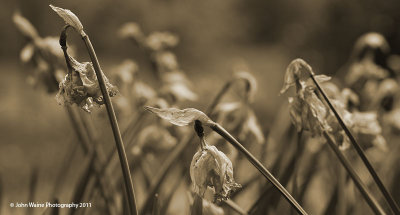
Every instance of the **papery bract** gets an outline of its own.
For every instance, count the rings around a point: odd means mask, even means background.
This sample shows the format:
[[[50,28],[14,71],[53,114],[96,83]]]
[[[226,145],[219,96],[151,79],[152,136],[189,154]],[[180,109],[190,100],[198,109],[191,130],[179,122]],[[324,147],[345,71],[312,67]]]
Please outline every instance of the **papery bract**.
[[[151,112],[177,126],[183,126],[188,125],[192,123],[196,120],[202,121],[201,122],[205,125],[212,123],[212,122],[207,115],[200,111],[194,108],[189,108],[181,110],[176,108],[169,108],[161,109],[148,106],[144,107]]]

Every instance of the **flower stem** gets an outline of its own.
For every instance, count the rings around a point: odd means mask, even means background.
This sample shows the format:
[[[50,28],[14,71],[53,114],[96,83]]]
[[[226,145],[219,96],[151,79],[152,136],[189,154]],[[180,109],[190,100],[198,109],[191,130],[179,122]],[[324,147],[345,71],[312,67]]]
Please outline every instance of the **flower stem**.
[[[217,123],[215,123],[209,127],[213,130],[219,134],[225,139],[229,142],[238,150],[245,155],[245,156],[264,176],[266,178],[271,182],[274,186],[287,200],[296,210],[299,214],[303,214],[304,215],[308,213],[297,203],[297,202],[290,194],[280,183],[258,160],[245,148],[228,132],[221,126]]]
[[[124,146],[118,124],[112,103],[106,87],[102,71],[101,70],[100,65],[95,52],[92,44],[87,34],[83,34],[82,37],[86,46],[94,68],[99,84],[105,103],[108,116],[110,121],[114,136],[115,141],[119,156],[126,189],[129,203],[130,213],[132,215],[136,215],[138,214],[137,210],[135,197],[132,179],[128,162]]]
[[[160,187],[164,179],[174,163],[178,160],[179,156],[183,153],[189,143],[194,139],[195,135],[192,133],[184,136],[181,140],[175,147],[165,160],[154,178],[153,182],[152,182],[147,195],[144,205],[140,211],[142,215],[149,210],[151,206],[151,199],[155,194]],[[229,88],[231,80],[230,82],[229,80],[217,94],[208,108],[206,114],[209,115],[213,112],[215,108]]]
[[[223,203],[224,204],[236,212],[241,215],[247,215],[247,212],[243,209],[236,203],[230,199],[226,199],[228,200],[224,200]]]
[[[355,171],[352,167],[349,162],[341,152],[327,132],[323,132],[323,134],[326,139],[328,144],[333,151],[336,155],[352,179],[354,183],[368,204],[374,212],[376,214],[386,214],[374,198],[369,192],[358,176]]]
[[[345,124],[341,117],[336,110],[325,93],[316,80],[312,74],[309,75],[318,89],[331,110],[332,110],[340,125],[342,127],[346,134],[349,138],[353,146],[362,160],[364,164],[367,168],[370,174],[374,180],[384,197],[386,201],[389,205],[392,211],[396,214],[400,214],[400,210],[399,207],[391,195],[386,188],[366,156],[363,150],[360,145]]]

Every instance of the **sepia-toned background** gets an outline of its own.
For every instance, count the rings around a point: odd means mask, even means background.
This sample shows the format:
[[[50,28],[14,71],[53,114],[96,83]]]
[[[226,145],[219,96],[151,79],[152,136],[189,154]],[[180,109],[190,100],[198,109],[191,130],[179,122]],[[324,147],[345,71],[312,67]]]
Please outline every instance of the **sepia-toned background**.
[[[12,209],[7,206],[11,202],[26,202],[31,188],[31,179],[36,178],[34,198],[37,202],[51,200],[50,194],[71,143],[78,141],[63,108],[56,103],[55,94],[46,94],[44,90],[39,88],[35,89],[27,83],[26,70],[30,69],[19,62],[19,53],[26,43],[12,22],[13,12],[18,11],[33,23],[41,36],[58,36],[64,24],[62,20],[49,8],[49,4],[69,9],[78,15],[92,41],[104,71],[108,75],[113,68],[125,59],[131,59],[137,62],[140,68],[141,77],[150,84],[155,83],[150,64],[141,50],[130,41],[118,38],[118,30],[124,23],[133,21],[139,24],[144,32],[169,31],[179,36],[179,43],[173,50],[177,57],[181,68],[193,84],[193,91],[199,95],[199,101],[183,103],[179,108],[194,107],[203,111],[216,93],[231,76],[235,64],[245,63],[258,82],[258,91],[252,105],[265,134],[269,131],[282,105],[287,100],[286,96],[278,96],[283,80],[285,69],[292,59],[300,57],[309,62],[317,74],[335,75],[348,61],[355,42],[360,35],[372,31],[378,32],[385,36],[391,48],[391,54],[400,54],[400,4],[396,1],[335,0],[323,1],[302,0],[260,1],[254,0],[242,1],[236,0],[222,1],[140,0],[134,1],[110,0],[64,1],[24,0],[10,1],[0,1],[0,101],[0,187],[1,198],[0,214],[23,214],[27,209]],[[70,172],[62,189],[67,193],[71,191],[77,180],[84,154],[78,149],[76,156],[72,159]],[[91,116],[95,122],[106,124],[96,128],[102,135],[102,142],[110,148],[115,146],[106,117]],[[315,202],[306,201],[306,207],[312,215],[323,212],[327,198],[315,192]],[[77,57],[81,62],[89,60],[85,47],[80,38],[74,33],[69,33],[70,41],[77,49]],[[316,188],[324,187],[322,178]],[[40,214],[42,209],[35,209],[34,213]],[[394,197],[400,200],[398,191]],[[392,166],[398,171],[400,166]]]

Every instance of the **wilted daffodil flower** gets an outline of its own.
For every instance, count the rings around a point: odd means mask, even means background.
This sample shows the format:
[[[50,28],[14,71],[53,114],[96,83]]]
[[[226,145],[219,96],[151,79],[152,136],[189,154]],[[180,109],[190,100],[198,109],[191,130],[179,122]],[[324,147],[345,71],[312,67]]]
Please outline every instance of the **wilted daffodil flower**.
[[[231,193],[241,186],[233,181],[233,169],[232,164],[225,154],[220,151],[214,146],[209,146],[205,141],[204,135],[201,125],[201,136],[195,125],[195,129],[199,136],[201,141],[201,149],[195,154],[191,163],[190,173],[193,184],[194,191],[203,198],[204,194],[208,187],[213,187],[215,191],[215,200],[227,199]],[[175,125],[182,126],[199,123],[206,126],[212,126],[216,124],[202,112],[193,108],[189,108],[181,110],[174,108],[166,108],[162,109],[151,107],[146,107],[146,109]]]
[[[29,83],[36,87],[37,86],[44,86],[49,93],[56,92],[58,89],[58,83],[62,80],[65,75],[65,62],[63,53],[59,46],[58,37],[40,37],[34,26],[24,17],[18,13],[14,13],[13,17],[13,21],[17,28],[28,41],[27,45],[20,51],[20,58],[23,64],[31,63],[34,67],[34,71],[29,75],[28,79]]]
[[[129,23],[126,23],[120,28],[118,33],[121,38],[131,38],[137,43],[140,45],[145,42],[145,36],[142,31],[140,27],[137,23],[131,22],[127,22]]]
[[[176,46],[179,42],[179,40],[178,36],[169,32],[154,32],[147,36],[147,37],[145,42],[147,47],[154,51],[159,51],[164,49],[169,48]]]
[[[132,149],[133,154],[135,155],[139,154],[144,151],[145,152],[157,152],[166,150],[170,149],[174,146],[176,145],[177,141],[175,137],[171,135],[167,128],[158,123],[158,124],[149,125],[140,131],[137,142],[133,148]]]
[[[231,162],[225,154],[220,151],[214,146],[210,146],[206,145],[196,153],[193,158],[190,167],[190,174],[193,185],[193,190],[203,198],[204,194],[208,187],[214,188],[215,192],[215,200],[221,200],[229,198],[230,194],[241,186],[234,181],[233,176],[233,168]]]
[[[67,105],[76,104],[86,111],[90,113],[94,103],[100,105],[104,104],[104,101],[92,63],[88,62],[81,63],[77,61],[72,57],[68,55],[67,62],[68,66],[69,64],[70,69],[69,73],[65,77],[63,81],[60,84],[59,88],[60,88],[56,98],[59,104],[63,105]],[[117,88],[109,82],[107,77],[103,74],[108,92],[111,97],[116,95],[118,92]]]

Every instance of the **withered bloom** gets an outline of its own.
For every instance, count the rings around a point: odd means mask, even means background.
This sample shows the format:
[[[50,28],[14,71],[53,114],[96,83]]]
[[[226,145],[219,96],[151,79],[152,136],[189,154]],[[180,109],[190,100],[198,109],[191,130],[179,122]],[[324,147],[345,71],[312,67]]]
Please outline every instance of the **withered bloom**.
[[[67,105],[76,104],[89,113],[94,104],[103,105],[104,101],[98,82],[92,63],[88,62],[81,63],[76,60],[72,57],[68,55],[67,62],[70,71],[68,73],[58,87],[60,88],[56,98],[59,104],[63,105]],[[107,77],[103,74],[107,89],[108,92],[111,97],[115,96],[118,92],[117,88],[110,83]]]
[[[214,201],[218,199],[218,201],[229,198],[230,194],[241,186],[234,181],[233,174],[233,168],[231,162],[225,154],[220,151],[214,146],[209,146],[204,143],[204,147],[195,154],[192,160],[190,167],[190,175],[193,185],[194,192],[203,197],[205,192],[208,187],[213,187],[215,192],[215,196]]]

